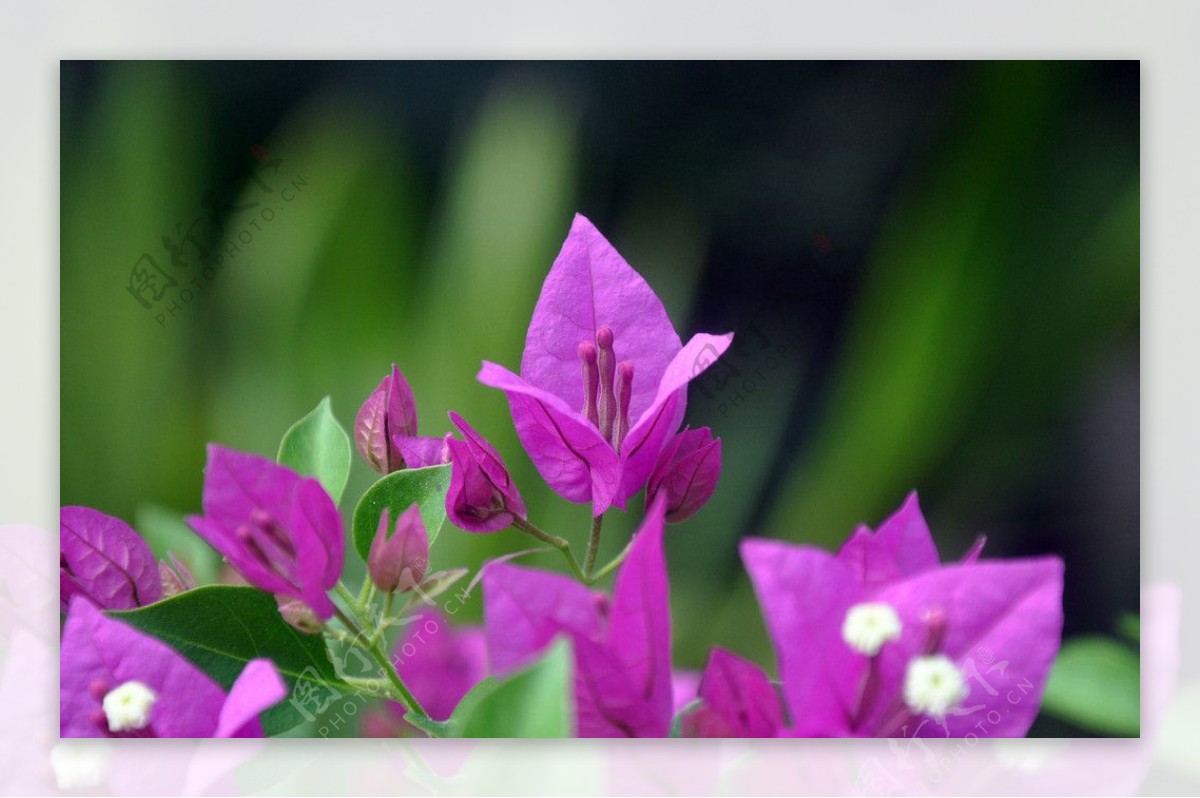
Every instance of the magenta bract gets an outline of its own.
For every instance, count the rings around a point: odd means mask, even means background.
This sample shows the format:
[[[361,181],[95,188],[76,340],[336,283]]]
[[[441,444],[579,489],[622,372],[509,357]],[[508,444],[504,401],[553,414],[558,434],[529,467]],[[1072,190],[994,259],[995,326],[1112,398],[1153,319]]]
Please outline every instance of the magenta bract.
[[[667,576],[662,546],[664,506],[659,502],[654,504],[636,535],[629,554],[616,576],[612,598],[561,575],[500,563],[488,566],[483,576],[485,617],[489,658],[493,672],[501,676],[526,664],[559,635],[567,634],[574,650],[577,733],[579,737],[663,737],[669,733],[674,700],[670,659],[670,621]]]
[[[647,483],[646,504],[650,505],[658,495],[662,494],[666,502],[666,519],[668,523],[679,523],[697,513],[711,497],[719,480],[722,461],[721,440],[713,438],[711,430],[706,427],[694,430],[686,429],[673,437],[661,454],[658,462]]]
[[[204,515],[188,517],[187,522],[240,572],[249,583],[265,591],[302,600],[323,620],[334,615],[334,606],[326,594],[340,579],[344,557],[344,533],[342,520],[333,501],[316,479],[304,477],[267,459],[237,452],[214,444],[208,447],[203,499]]]
[[[61,737],[240,737],[263,736],[257,715],[285,697],[288,690],[270,660],[250,660],[227,695],[220,686],[166,644],[105,615],[84,598],[76,597],[71,603],[62,639],[60,729]]]
[[[397,520],[394,533],[389,536],[389,510],[384,508],[376,534],[371,545],[367,562],[369,575],[376,588],[385,593],[409,590],[422,582],[428,569],[429,559],[429,537],[421,517],[418,505],[414,502]]]
[[[451,479],[446,501],[447,514],[453,524],[466,530],[476,532],[491,532],[506,528],[512,524],[514,517],[526,518],[526,510],[523,500],[498,452],[457,413],[451,412],[449,418],[463,435],[464,441],[447,438],[451,459]]]
[[[103,609],[130,609],[157,601],[163,597],[158,565],[148,544],[125,522],[88,507],[73,506],[60,508],[60,606],[65,612],[73,596],[81,595]]]
[[[519,376],[499,365],[485,361],[477,378],[484,384],[506,392],[518,435],[541,475],[554,490],[571,502],[592,503],[595,516],[614,504],[623,509],[628,498],[643,488],[665,445],[679,427],[686,408],[686,386],[727,350],[733,336],[698,334],[683,346],[657,295],[586,218],[576,214],[571,230],[545,281],[528,330]]]
[[[914,494],[875,534],[861,527],[836,556],[815,548],[768,540],[746,539],[740,547],[775,648],[790,727],[779,733],[798,736],[965,736],[968,732],[996,737],[1023,736],[1036,716],[1049,671],[1061,641],[1063,563],[1056,557],[976,562],[977,550],[964,562],[941,566]]]
[[[449,462],[444,440],[440,438],[421,437],[417,435],[417,413],[414,395],[407,381],[394,363],[391,371],[363,403],[356,418],[354,439],[357,449],[366,462],[375,470],[385,474],[405,468],[416,468]]]

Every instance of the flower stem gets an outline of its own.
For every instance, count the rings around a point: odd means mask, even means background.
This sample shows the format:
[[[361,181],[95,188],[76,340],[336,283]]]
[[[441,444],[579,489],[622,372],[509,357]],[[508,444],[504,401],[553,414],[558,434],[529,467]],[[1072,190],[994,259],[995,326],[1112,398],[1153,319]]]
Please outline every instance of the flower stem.
[[[364,634],[362,630],[355,621],[350,618],[341,608],[335,605],[335,612],[336,616],[347,629],[352,634],[353,638],[352,642],[362,639]]]
[[[590,578],[595,565],[599,549],[601,534],[604,518],[603,512],[601,515],[594,517],[592,521],[588,545],[584,567],[584,571]]]
[[[632,538],[624,549],[612,560],[589,577],[588,584],[593,584],[606,576],[621,565],[629,553],[632,547],[633,541]]]
[[[406,711],[405,719],[412,725],[424,731],[432,737],[445,736],[449,729],[449,725],[432,719],[404,683],[397,672],[394,665],[373,634],[369,639],[358,623],[339,607],[335,604],[335,613],[338,618],[354,636],[351,644],[363,649],[374,658],[392,689],[392,698],[402,704]],[[349,589],[340,580],[335,587],[335,591],[347,604],[352,614],[359,615],[362,609]]]
[[[562,552],[576,578],[586,583],[588,579],[570,548],[568,541],[563,538],[547,533],[525,519],[515,516],[512,526],[523,531],[539,540],[552,546]]]

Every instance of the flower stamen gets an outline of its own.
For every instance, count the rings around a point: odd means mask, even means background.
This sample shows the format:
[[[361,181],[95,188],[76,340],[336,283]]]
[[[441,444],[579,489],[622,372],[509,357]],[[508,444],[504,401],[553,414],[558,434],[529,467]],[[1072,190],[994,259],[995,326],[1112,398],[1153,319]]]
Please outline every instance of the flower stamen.
[[[965,699],[969,691],[961,670],[945,655],[917,656],[908,662],[903,687],[903,701],[914,714],[929,716],[939,721],[952,709]]]
[[[132,680],[123,683],[105,695],[102,701],[102,706],[109,730],[114,733],[126,731],[135,731],[145,729],[150,723],[150,715],[158,696],[154,691],[142,682]]]

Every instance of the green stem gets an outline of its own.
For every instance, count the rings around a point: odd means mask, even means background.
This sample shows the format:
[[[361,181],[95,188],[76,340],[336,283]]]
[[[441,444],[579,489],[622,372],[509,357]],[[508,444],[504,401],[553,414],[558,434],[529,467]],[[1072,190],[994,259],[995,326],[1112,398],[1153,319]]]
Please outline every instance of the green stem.
[[[335,615],[353,636],[352,643],[357,644],[357,641],[363,638],[364,633],[357,623],[352,619],[339,607],[335,606]]]
[[[392,662],[376,640],[367,638],[357,621],[351,618],[345,611],[335,605],[336,617],[356,636],[352,644],[368,652],[379,665],[394,694],[392,697],[403,705],[406,711],[406,720],[412,725],[421,729],[431,736],[445,736],[449,729],[449,725],[432,719],[400,678]],[[340,580],[335,587],[337,594],[344,600],[355,615],[359,614],[362,609],[349,589]]]
[[[593,518],[590,533],[584,568],[585,573],[590,576],[595,566],[600,544],[601,532],[604,519],[604,513]]]
[[[622,564],[632,548],[633,540],[631,540],[624,549],[611,561],[590,577],[588,584],[593,584],[609,574]]]
[[[563,554],[576,578],[583,582],[587,582],[587,577],[581,568],[570,547],[569,542],[558,536],[553,535],[542,530],[525,519],[515,516],[512,526],[523,531],[539,540],[552,546],[557,549]]]
[[[403,705],[406,710],[405,720],[424,731],[431,736],[443,736],[448,728],[447,724],[434,721],[423,708],[415,697],[399,677],[392,662],[378,645],[369,647],[369,651],[381,668],[395,692],[397,700]]]

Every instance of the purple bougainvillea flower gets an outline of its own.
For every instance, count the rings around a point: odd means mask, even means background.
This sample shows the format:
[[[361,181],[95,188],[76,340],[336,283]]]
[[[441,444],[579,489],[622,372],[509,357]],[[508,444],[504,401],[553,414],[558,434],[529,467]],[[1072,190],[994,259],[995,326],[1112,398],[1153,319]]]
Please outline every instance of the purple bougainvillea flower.
[[[914,495],[876,534],[860,528],[836,556],[815,548],[765,540],[746,539],[740,546],[775,648],[790,727],[784,733],[799,736],[964,736],[968,733],[997,737],[1023,736],[1036,715],[1049,670],[1061,642],[1063,563],[1057,556],[978,562],[978,545],[964,562],[941,566]]]
[[[464,441],[447,438],[451,461],[451,479],[446,501],[447,514],[452,523],[466,530],[477,532],[491,532],[506,528],[512,524],[514,516],[526,518],[526,510],[523,500],[498,452],[458,414],[449,412],[450,419],[463,435]]]
[[[443,438],[422,437],[417,435],[417,413],[414,395],[409,385],[397,366],[393,364],[391,373],[385,377],[360,407],[355,424],[355,441],[358,450],[366,462],[375,470],[385,474],[406,468],[415,468],[446,463],[449,457]]]
[[[73,596],[82,595],[103,609],[130,609],[157,601],[163,596],[158,566],[151,549],[135,530],[121,520],[88,507],[71,506],[60,509],[60,608],[65,612]]]
[[[483,628],[469,626],[453,627],[436,607],[425,607],[411,618],[393,650],[393,658],[399,675],[432,719],[440,721],[447,720],[466,693],[487,675],[487,657]],[[392,702],[390,707],[402,717],[406,712],[402,705]]]
[[[669,734],[673,707],[668,584],[662,545],[665,509],[661,501],[654,504],[635,537],[629,554],[616,576],[612,599],[561,575],[505,564],[490,565],[483,574],[484,604],[489,661],[494,674],[502,675],[528,663],[558,635],[567,634],[574,650],[577,734],[581,737],[662,737]]]
[[[188,517],[188,523],[241,573],[249,583],[265,591],[304,601],[322,621],[334,615],[334,606],[326,594],[340,579],[344,555],[344,534],[342,520],[333,501],[316,479],[304,477],[267,459],[210,444],[205,474],[203,501],[204,515]]]
[[[646,503],[648,507],[661,492],[666,498],[666,519],[668,523],[678,523],[694,515],[711,497],[719,480],[722,460],[721,439],[714,439],[710,429],[706,427],[694,430],[686,429],[673,437],[661,454],[657,463],[647,482]]]
[[[369,576],[376,588],[385,593],[406,591],[420,584],[428,571],[429,549],[429,538],[417,504],[413,503],[397,520],[394,532],[389,536],[389,511],[386,507],[382,513],[376,535],[371,545],[367,562]]]
[[[685,737],[775,737],[783,726],[783,716],[779,698],[774,687],[765,673],[754,664],[720,648],[713,648],[697,692],[702,703],[684,717],[681,731]]]
[[[270,660],[251,660],[226,695],[220,686],[166,644],[105,615],[84,598],[76,597],[71,603],[62,638],[60,731],[61,737],[262,737],[258,714],[286,697],[286,687]]]
[[[626,500],[643,487],[669,438],[678,430],[686,407],[686,386],[722,354],[732,341],[732,335],[698,334],[683,346],[658,296],[587,219],[577,214],[568,236],[545,281],[528,330],[519,376],[499,365],[485,361],[477,378],[484,384],[506,392],[518,435],[541,475],[554,490],[571,502],[592,503],[595,516],[613,505],[624,508]]]

